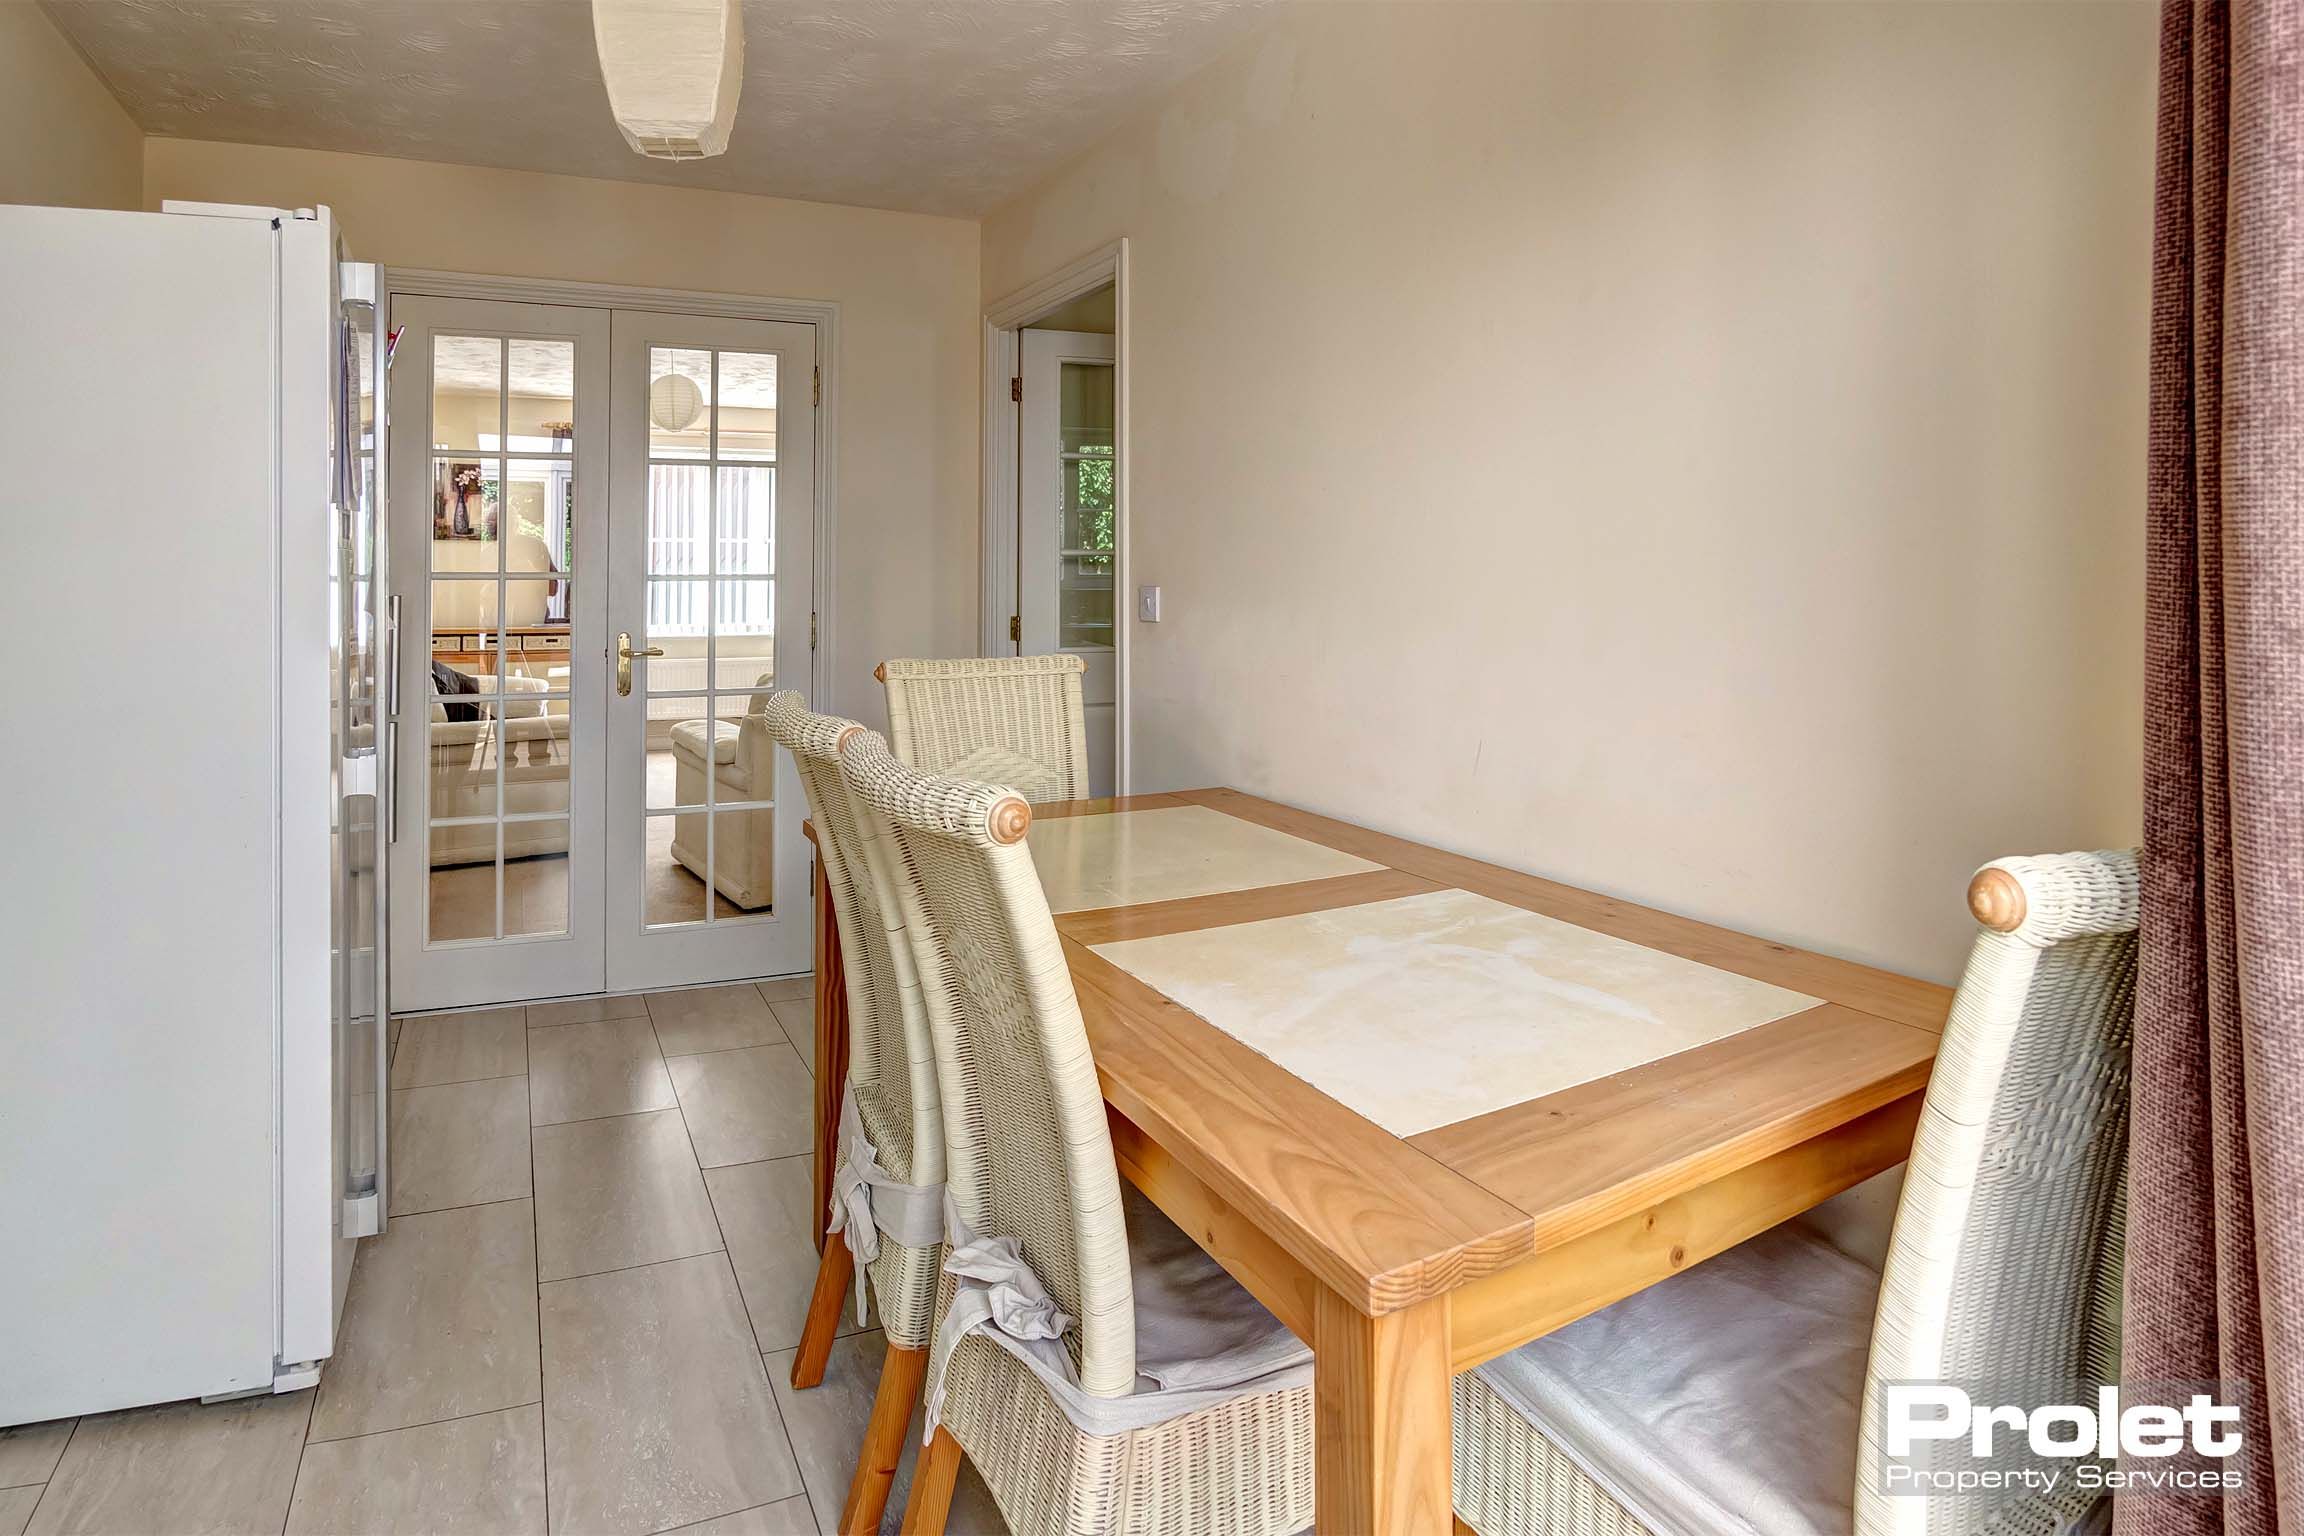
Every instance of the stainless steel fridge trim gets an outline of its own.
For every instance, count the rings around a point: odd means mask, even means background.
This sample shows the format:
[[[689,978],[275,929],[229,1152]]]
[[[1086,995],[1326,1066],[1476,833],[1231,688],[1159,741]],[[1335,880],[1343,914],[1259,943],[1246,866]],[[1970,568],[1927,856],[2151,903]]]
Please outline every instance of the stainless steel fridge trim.
[[[370,308],[373,337],[370,353],[373,399],[372,447],[374,514],[371,520],[371,591],[386,650],[378,658],[388,710],[387,726],[377,732],[377,846],[373,884],[375,1034],[374,1116],[375,1182],[367,1223],[372,1234],[381,1235],[387,1227],[390,1183],[389,1090],[391,1000],[389,982],[390,846],[397,836],[397,747],[400,688],[400,600],[390,585],[389,406],[390,330],[383,267],[372,263],[356,263],[357,274]]]

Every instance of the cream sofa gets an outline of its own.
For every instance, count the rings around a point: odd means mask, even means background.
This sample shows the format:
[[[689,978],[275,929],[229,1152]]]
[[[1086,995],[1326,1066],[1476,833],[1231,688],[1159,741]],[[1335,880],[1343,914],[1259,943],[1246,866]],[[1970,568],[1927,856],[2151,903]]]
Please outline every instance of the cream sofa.
[[[567,812],[569,805],[568,721],[564,702],[520,697],[545,692],[554,685],[546,678],[511,675],[504,680],[504,813]],[[498,701],[483,697],[456,696],[482,712],[479,721],[450,721],[444,697],[434,693],[429,705],[429,816],[435,818],[496,815],[496,773],[484,750]],[[432,828],[431,863],[435,868],[492,861],[495,856],[495,827],[485,823]],[[504,825],[506,859],[567,852],[568,821],[511,822]]]
[[[706,758],[717,783],[717,803],[772,800],[775,793],[775,745],[766,728],[764,711],[767,695],[759,692],[740,721],[687,719],[670,726],[670,742],[676,765],[676,796],[681,805],[702,805],[706,799]],[[716,868],[710,880],[724,898],[748,912],[767,908],[772,901],[773,809],[720,811]],[[672,855],[700,879],[706,878],[706,812],[697,811],[676,815]]]

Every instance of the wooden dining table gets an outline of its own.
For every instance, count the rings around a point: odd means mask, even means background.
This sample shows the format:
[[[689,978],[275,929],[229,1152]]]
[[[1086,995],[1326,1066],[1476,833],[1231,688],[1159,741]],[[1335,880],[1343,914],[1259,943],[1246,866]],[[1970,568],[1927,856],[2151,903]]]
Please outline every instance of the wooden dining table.
[[[1451,1378],[1744,1240],[1905,1159],[1951,995],[1947,988],[1666,913],[1223,788],[1035,806],[1030,838],[1096,1059],[1120,1171],[1315,1351],[1316,1522],[1323,1533],[1422,1535],[1451,1529]],[[837,936],[819,881],[815,1148],[821,1229],[847,1052]]]

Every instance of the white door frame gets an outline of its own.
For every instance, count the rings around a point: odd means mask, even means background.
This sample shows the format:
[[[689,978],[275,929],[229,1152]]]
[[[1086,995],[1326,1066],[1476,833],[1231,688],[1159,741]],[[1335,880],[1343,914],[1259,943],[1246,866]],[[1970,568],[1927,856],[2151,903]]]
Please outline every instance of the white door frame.
[[[386,446],[389,484],[403,501],[431,486],[437,453],[430,429],[435,389],[428,336],[463,333],[549,336],[567,342],[573,355],[577,434],[569,466],[574,474],[575,564],[565,742],[569,752],[564,932],[505,936],[480,945],[434,944],[427,934],[431,896],[432,691],[424,672],[432,657],[433,543],[430,514],[411,519],[388,499],[383,516],[390,568],[401,580],[391,697],[397,704],[389,886],[415,921],[390,925],[394,985],[410,1009],[485,1005],[515,997],[545,997],[598,989],[604,945],[590,930],[601,925],[604,736],[603,665],[593,646],[605,625],[608,515],[609,329],[606,314],[587,308],[409,295],[387,312],[398,325],[418,331],[410,356],[396,359],[398,369],[424,371]],[[504,444],[493,455],[508,466],[523,457]],[[508,760],[513,744],[507,738],[490,755]]]
[[[1114,790],[1121,796],[1132,792],[1130,678],[1134,605],[1130,543],[1130,410],[1129,241],[1123,237],[986,307],[984,315],[984,437],[982,446],[980,648],[984,656],[1015,655],[1018,646],[1010,639],[1009,619],[1018,612],[1018,444],[1021,416],[1011,386],[1021,367],[1020,330],[1069,302],[1110,284],[1115,290],[1115,531],[1114,592],[1115,697]]]
[[[388,296],[411,295],[514,300],[555,305],[638,310],[808,323],[817,328],[812,585],[812,618],[815,644],[811,651],[807,690],[812,710],[842,713],[831,687],[837,675],[835,655],[837,421],[840,305],[835,301],[792,299],[394,267],[385,269],[384,284]]]
[[[797,762],[758,733],[751,738],[769,752],[774,788],[753,784],[739,802],[773,800],[771,849],[773,899],[770,908],[701,922],[674,916],[652,927],[643,891],[650,827],[677,828],[679,818],[651,817],[644,741],[650,702],[667,695],[712,720],[735,698],[756,709],[756,667],[746,667],[724,693],[716,644],[694,685],[675,677],[660,690],[659,663],[635,659],[629,692],[602,687],[607,703],[607,991],[618,993],[807,971],[816,909],[808,896],[811,850],[801,831],[807,805]],[[775,484],[812,479],[813,433],[801,429],[810,405],[808,382],[795,376],[808,362],[817,338],[804,323],[620,309],[613,318],[609,503],[625,512],[611,527],[606,631],[613,665],[615,636],[628,632],[641,647],[649,645],[647,536],[652,464],[663,462],[650,453],[650,365],[653,347],[777,354]],[[775,519],[773,653],[798,655],[806,648],[808,611],[797,607],[795,587],[813,571],[810,522],[795,515]],[[704,814],[705,847],[692,850],[698,858],[728,858],[719,812]],[[729,780],[714,766],[703,773],[704,799],[728,800]],[[746,586],[754,579],[741,572],[722,573],[716,551],[704,570],[708,592],[724,576]],[[702,885],[701,917],[719,909],[718,869]],[[755,823],[762,809],[744,809],[729,818],[729,830]],[[709,462],[722,465],[716,430]],[[690,688],[711,689],[716,709]],[[777,686],[788,686],[779,661]]]

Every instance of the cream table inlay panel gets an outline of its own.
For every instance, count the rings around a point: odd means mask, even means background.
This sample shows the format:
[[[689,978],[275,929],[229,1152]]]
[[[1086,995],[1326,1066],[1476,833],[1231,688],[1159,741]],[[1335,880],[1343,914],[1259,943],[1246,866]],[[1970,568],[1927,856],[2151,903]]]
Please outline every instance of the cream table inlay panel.
[[[1199,805],[1034,821],[1028,842],[1052,913],[1144,904],[1376,871],[1384,866]]]
[[[1306,914],[1094,946],[1095,952],[1378,1125],[1402,1138],[1507,1107],[1696,1047],[1817,1005],[1819,1000],[1462,891],[1450,890]]]

